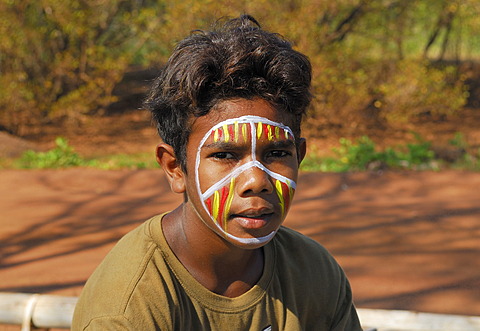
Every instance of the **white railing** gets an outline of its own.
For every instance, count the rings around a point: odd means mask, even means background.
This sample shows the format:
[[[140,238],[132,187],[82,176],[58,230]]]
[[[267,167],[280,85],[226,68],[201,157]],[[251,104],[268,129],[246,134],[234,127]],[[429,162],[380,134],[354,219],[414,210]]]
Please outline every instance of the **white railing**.
[[[362,324],[365,328],[369,327],[381,331],[480,331],[480,317],[440,314],[395,310],[369,309],[357,309],[360,320]]]
[[[22,331],[29,331],[31,327],[42,328],[61,328],[70,329],[74,310],[78,297],[16,293],[0,293],[0,324],[22,325]],[[480,317],[424,313],[394,310],[364,309],[357,309],[362,324],[366,330],[389,331],[480,331]]]
[[[78,297],[72,297],[49,295],[14,293],[0,293],[0,324],[5,324],[22,325],[22,331],[28,331],[31,327],[42,328],[62,328],[69,329],[71,325],[74,310]]]

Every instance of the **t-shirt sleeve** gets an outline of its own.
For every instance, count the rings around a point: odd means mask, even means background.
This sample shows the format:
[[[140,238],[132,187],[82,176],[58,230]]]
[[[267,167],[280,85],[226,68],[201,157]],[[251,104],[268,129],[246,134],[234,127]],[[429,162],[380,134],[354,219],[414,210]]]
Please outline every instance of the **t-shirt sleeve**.
[[[101,317],[91,320],[89,324],[82,330],[85,331],[112,331],[121,330],[119,331],[126,330],[136,330],[124,316],[118,315],[120,316],[115,316]]]
[[[353,303],[352,294],[351,288],[349,282],[344,275],[344,285],[340,294],[344,298],[340,298],[339,303],[340,303],[337,312],[334,325],[332,327],[331,331],[361,331],[363,330],[360,324],[356,310]]]
[[[362,331],[353,302],[351,287],[344,271],[327,249],[314,240],[288,228],[281,228],[275,239],[277,250],[277,257],[276,262],[282,284],[287,284],[285,292],[294,298],[295,312],[307,330],[351,331]],[[288,288],[293,288],[293,292],[288,292]]]

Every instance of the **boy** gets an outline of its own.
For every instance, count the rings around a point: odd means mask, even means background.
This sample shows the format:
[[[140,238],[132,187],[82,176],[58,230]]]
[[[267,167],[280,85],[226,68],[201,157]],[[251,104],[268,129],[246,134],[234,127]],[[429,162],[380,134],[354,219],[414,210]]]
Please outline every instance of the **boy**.
[[[295,190],[299,165],[306,153],[306,142],[300,135],[300,122],[310,101],[311,65],[305,56],[293,50],[290,44],[277,35],[262,30],[252,17],[244,15],[211,32],[197,32],[180,42],[154,84],[145,104],[152,113],[163,142],[157,146],[157,160],[165,172],[173,191],[184,195],[184,202],[172,212],[154,217],[124,237],[109,254],[87,282],[76,308],[73,324],[75,330],[361,330],[352,300],[349,284],[343,272],[332,257],[318,243],[282,226]]]

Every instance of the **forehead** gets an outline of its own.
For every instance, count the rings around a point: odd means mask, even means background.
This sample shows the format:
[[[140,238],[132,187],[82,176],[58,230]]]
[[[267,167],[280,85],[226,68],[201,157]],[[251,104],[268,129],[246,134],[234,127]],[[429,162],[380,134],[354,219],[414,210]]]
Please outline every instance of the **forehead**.
[[[204,136],[216,127],[220,127],[226,124],[232,124],[241,117],[243,121],[250,123],[267,122],[272,125],[278,126],[293,127],[294,116],[282,110],[277,109],[271,105],[266,101],[262,99],[236,99],[221,102],[215,107],[211,109],[207,115],[196,118],[191,128],[189,143],[199,144]]]

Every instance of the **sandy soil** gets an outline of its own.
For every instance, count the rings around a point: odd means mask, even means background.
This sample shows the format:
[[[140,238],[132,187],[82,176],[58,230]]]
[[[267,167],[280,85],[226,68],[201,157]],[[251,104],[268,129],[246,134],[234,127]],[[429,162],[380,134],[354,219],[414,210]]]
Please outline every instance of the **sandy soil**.
[[[344,268],[351,281],[357,306],[367,308],[402,309],[453,314],[480,315],[480,173],[445,171],[441,172],[400,172],[337,174],[303,173],[300,178],[296,197],[286,224],[320,242],[330,250]],[[78,296],[84,283],[93,270],[121,236],[153,215],[173,208],[180,202],[180,197],[171,193],[161,170],[117,171],[105,171],[88,169],[34,171],[0,170],[0,291],[53,293]]]

